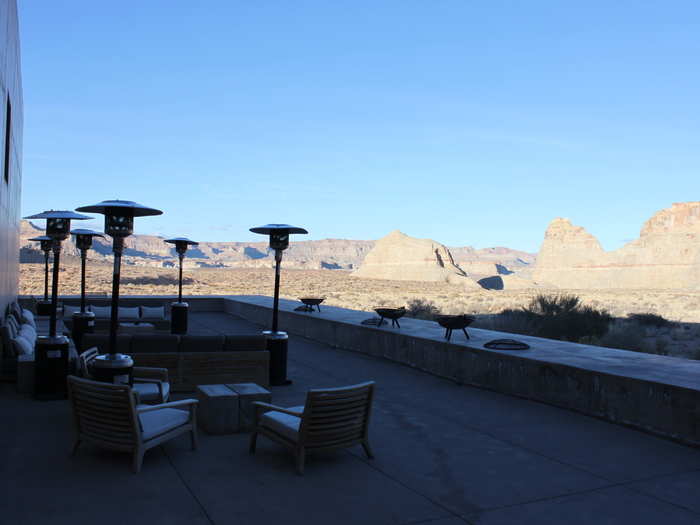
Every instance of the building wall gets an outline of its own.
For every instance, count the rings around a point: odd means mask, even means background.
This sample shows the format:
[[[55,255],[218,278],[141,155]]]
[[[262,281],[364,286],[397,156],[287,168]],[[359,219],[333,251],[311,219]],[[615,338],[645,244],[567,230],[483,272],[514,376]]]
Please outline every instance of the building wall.
[[[23,105],[18,20],[16,0],[0,0],[0,314],[4,314],[8,303],[17,296],[19,276],[19,237],[22,170]],[[11,109],[9,141],[6,131],[8,119],[8,99]]]

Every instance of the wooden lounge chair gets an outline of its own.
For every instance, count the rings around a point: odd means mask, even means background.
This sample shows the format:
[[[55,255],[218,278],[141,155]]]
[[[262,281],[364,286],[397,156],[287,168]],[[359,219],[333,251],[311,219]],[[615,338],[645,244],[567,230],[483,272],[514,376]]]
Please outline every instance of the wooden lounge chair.
[[[137,405],[134,393],[128,385],[116,385],[68,375],[68,392],[73,411],[76,435],[73,451],[74,455],[83,440],[105,448],[133,453],[133,472],[140,472],[144,454],[147,450],[184,433],[190,432],[192,450],[197,447],[196,420],[196,410],[197,400],[189,399],[157,405]]]
[[[360,443],[371,460],[373,456],[368,440],[368,427],[373,395],[374,381],[345,387],[308,391],[304,406],[284,408],[262,402],[254,402],[255,410],[255,425],[251,435],[250,446],[250,454],[255,453],[258,433],[290,448],[295,455],[297,472],[302,475],[304,471],[305,456],[307,451],[344,448]]]
[[[154,403],[158,404],[168,402],[170,395],[170,384],[168,380],[168,370],[165,368],[147,367],[133,367],[132,390],[138,394],[138,403]],[[93,347],[83,352],[79,355],[78,368],[78,374],[82,377],[92,379],[90,372],[91,362],[99,355],[97,347]]]

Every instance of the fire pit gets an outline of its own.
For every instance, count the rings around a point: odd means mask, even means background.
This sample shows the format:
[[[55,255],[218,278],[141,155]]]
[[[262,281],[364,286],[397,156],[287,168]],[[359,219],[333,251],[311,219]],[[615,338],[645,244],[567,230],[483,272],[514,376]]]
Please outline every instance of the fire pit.
[[[438,324],[446,329],[445,337],[448,341],[451,339],[452,331],[456,329],[463,331],[467,339],[470,338],[465,328],[470,325],[475,319],[474,317],[464,314],[460,315],[444,315],[435,317]]]
[[[380,327],[383,323],[385,318],[392,320],[392,327],[396,326],[399,328],[401,328],[398,320],[406,314],[406,310],[405,307],[395,308],[380,307],[373,310],[379,315],[380,319],[378,324]]]
[[[305,297],[298,299],[305,305],[299,311],[313,312],[315,305],[320,313],[320,304],[326,299],[324,298]]]

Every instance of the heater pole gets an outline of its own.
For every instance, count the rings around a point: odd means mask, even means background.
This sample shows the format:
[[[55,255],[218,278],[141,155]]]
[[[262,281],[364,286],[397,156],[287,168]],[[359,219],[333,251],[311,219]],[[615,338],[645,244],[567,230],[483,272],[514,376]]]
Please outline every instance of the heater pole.
[[[86,271],[86,264],[87,250],[81,250],[81,304],[80,308],[81,313],[85,313],[85,305]]]
[[[114,266],[113,271],[113,281],[111,303],[111,315],[110,330],[109,353],[113,355],[117,353],[116,351],[117,335],[119,320],[118,312],[120,277],[120,270],[124,239],[120,237],[113,237]]]
[[[282,250],[275,250],[275,259],[276,263],[275,270],[274,301],[273,306],[273,310],[272,331],[274,335],[278,330],[278,317],[279,297],[280,275],[280,269],[282,257]]]
[[[53,240],[53,265],[52,286],[51,309],[49,332],[50,339],[56,337],[57,311],[57,299],[59,280],[59,267],[61,246],[61,242],[58,240]]]
[[[182,282],[183,262],[184,254],[179,254],[179,281],[178,302],[182,304]]]
[[[45,265],[44,286],[44,301],[47,302],[48,300],[48,284],[49,262],[49,250],[45,250],[47,251],[44,251]]]

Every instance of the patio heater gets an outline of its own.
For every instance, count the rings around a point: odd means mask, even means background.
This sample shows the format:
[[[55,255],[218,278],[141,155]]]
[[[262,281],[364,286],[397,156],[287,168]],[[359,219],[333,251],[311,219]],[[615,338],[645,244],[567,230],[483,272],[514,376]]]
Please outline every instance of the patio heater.
[[[37,337],[35,349],[35,397],[41,399],[60,399],[66,397],[66,378],[69,368],[69,340],[66,336],[57,334],[57,305],[58,295],[61,242],[69,237],[71,220],[84,220],[90,217],[69,211],[50,210],[24,218],[26,219],[46,219],[46,236],[51,239],[51,248],[53,252],[53,264],[49,335]]]
[[[287,368],[288,336],[286,332],[278,331],[279,290],[280,280],[280,269],[283,252],[289,245],[289,234],[308,234],[305,229],[284,224],[268,224],[260,227],[251,228],[250,232],[269,235],[269,247],[275,251],[275,280],[272,325],[272,330],[263,332],[267,339],[267,348],[270,353],[270,384],[277,386],[291,384],[291,380],[286,379]]]
[[[178,301],[171,304],[171,334],[186,334],[188,327],[188,303],[182,301],[182,278],[183,260],[189,246],[197,246],[199,243],[183,237],[167,239],[163,242],[174,244],[179,260],[179,278]]]
[[[160,215],[162,211],[144,206],[133,201],[113,200],[107,200],[96,204],[77,208],[77,210],[102,214],[105,216],[104,233],[112,237],[114,258],[111,304],[110,335],[109,340],[108,353],[97,356],[93,361],[93,373],[98,380],[114,383],[131,382],[133,367],[133,361],[131,357],[117,352],[117,333],[119,325],[119,317],[118,312],[121,259],[124,246],[124,239],[133,233],[133,225],[134,217]]]
[[[37,315],[42,316],[49,316],[51,311],[51,302],[48,297],[48,286],[49,264],[49,256],[52,249],[52,241],[50,237],[44,235],[31,238],[28,240],[33,241],[40,242],[40,248],[44,254],[44,295],[43,300],[37,301],[36,310]]]
[[[86,266],[87,252],[91,248],[94,237],[104,237],[101,233],[86,229],[75,229],[70,232],[75,238],[76,247],[79,249],[81,256],[81,290],[80,311],[73,314],[72,319],[73,323],[72,336],[78,350],[82,352],[82,338],[85,333],[92,333],[94,329],[94,324],[95,314],[91,312],[86,311],[85,302],[85,286]]]

